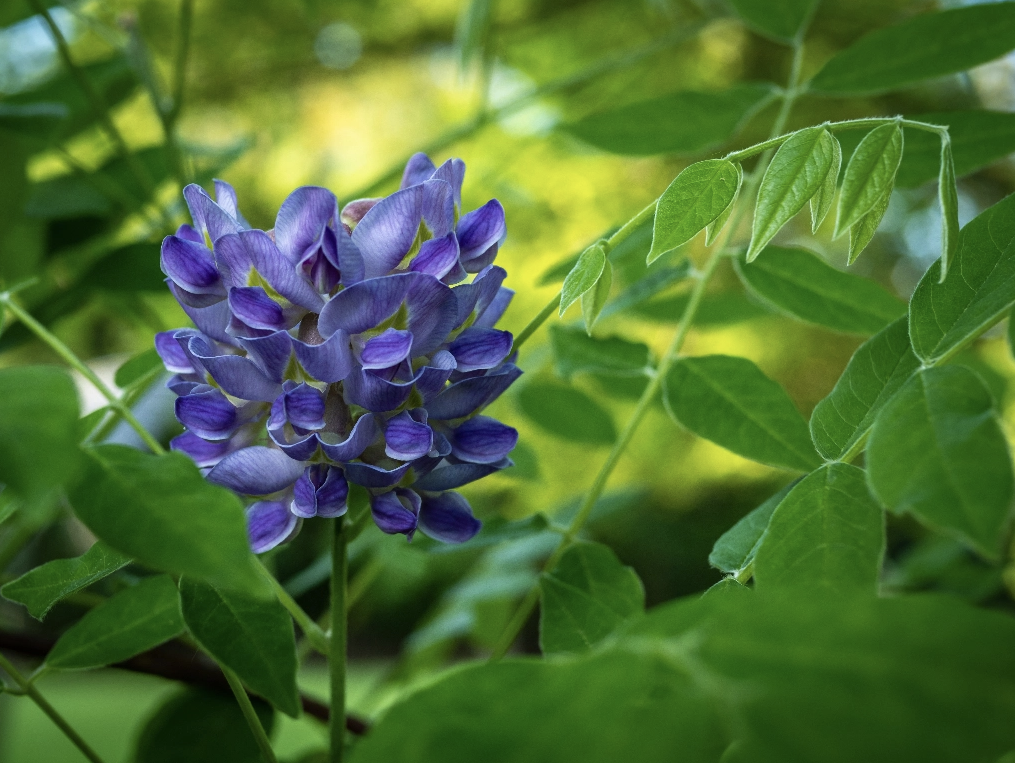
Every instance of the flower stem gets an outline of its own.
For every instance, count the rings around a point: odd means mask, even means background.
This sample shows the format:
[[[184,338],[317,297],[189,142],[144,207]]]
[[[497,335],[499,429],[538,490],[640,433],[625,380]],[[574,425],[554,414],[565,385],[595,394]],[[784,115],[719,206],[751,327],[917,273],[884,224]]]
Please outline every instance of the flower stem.
[[[221,669],[240,707],[244,717],[261,752],[262,757],[265,763],[278,763],[273,750],[269,739],[246,691],[237,675],[230,669],[220,664]]]
[[[516,336],[509,355],[517,351],[525,341],[531,337],[541,326],[557,309],[561,300],[561,292],[558,292],[537,315],[529,321],[520,333]]]
[[[331,693],[330,734],[330,763],[341,763],[344,754],[347,642],[347,607],[346,602],[348,569],[347,546],[344,517],[337,517],[333,524],[332,563],[330,607],[331,611],[331,627],[329,660]]]
[[[31,699],[53,722],[82,753],[91,763],[104,763],[102,759],[69,724],[63,717],[41,694],[35,686],[17,670],[17,668],[0,653],[0,666],[17,684],[21,693]]]
[[[110,404],[137,433],[152,452],[158,456],[166,452],[161,445],[136,418],[128,405],[79,358],[60,340],[35,319],[15,301],[9,292],[0,293],[0,303],[5,307],[72,367],[80,373],[108,400]]]
[[[262,573],[271,585],[279,602],[286,608],[302,630],[306,638],[313,648],[323,655],[328,656],[330,645],[328,637],[312,618],[307,614],[258,558],[257,563]]]

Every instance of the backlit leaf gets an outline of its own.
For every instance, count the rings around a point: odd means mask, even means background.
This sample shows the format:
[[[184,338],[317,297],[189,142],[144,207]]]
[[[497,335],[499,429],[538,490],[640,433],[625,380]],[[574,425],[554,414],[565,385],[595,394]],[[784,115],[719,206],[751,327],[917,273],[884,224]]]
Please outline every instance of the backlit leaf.
[[[811,197],[809,204],[810,208],[812,233],[815,233],[825,219],[832,206],[835,194],[842,161],[842,148],[837,138],[832,136],[833,143],[832,147],[833,151],[832,162],[823,182],[815,195]]]
[[[650,364],[650,352],[647,345],[630,341],[619,337],[596,338],[590,337],[578,327],[572,326],[552,325],[549,330],[554,353],[556,371],[567,380],[576,373],[604,373],[624,375],[643,375]]]
[[[655,214],[652,246],[646,261],[650,264],[663,254],[689,241],[725,211],[736,195],[740,181],[740,172],[734,164],[724,159],[713,159],[695,163],[684,169],[663,193],[659,200]]]
[[[596,244],[585,250],[565,279],[562,288],[560,305],[558,315],[563,316],[568,308],[584,294],[595,286],[604,270],[606,259],[602,245]]]
[[[706,226],[706,246],[711,246],[719,234],[725,227],[736,205],[743,182],[743,170],[741,164],[735,164],[738,174],[737,186],[732,199],[723,212],[714,220]]]
[[[891,198],[891,189],[889,189],[882,198],[849,229],[849,250],[847,264],[852,265],[872,239],[889,206]]]
[[[599,317],[609,298],[613,280],[613,268],[609,260],[605,258],[603,271],[593,288],[585,292],[581,298],[581,304],[583,319],[587,334],[591,337],[592,329]]]
[[[616,430],[610,414],[585,393],[571,387],[551,382],[533,381],[522,387],[517,396],[520,409],[532,422],[549,433],[564,439],[592,444],[609,445],[616,439]]]
[[[903,152],[903,135],[898,123],[889,123],[873,129],[862,139],[847,164],[839,196],[834,236],[838,237],[878,205],[891,190]]]

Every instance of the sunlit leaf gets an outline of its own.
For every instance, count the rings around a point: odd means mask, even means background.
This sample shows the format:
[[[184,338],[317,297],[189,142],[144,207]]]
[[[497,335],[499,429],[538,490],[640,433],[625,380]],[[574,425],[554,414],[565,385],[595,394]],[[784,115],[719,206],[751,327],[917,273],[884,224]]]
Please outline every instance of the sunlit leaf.
[[[740,172],[734,164],[724,159],[713,159],[695,163],[683,170],[663,193],[658,202],[655,215],[652,246],[646,262],[650,264],[663,254],[687,242],[723,213],[733,200],[739,187]]]
[[[819,0],[729,0],[739,16],[758,32],[781,41],[791,41],[798,33],[810,17]]]
[[[558,437],[579,442],[604,445],[612,443],[617,436],[611,415],[585,393],[571,387],[550,382],[533,381],[527,384],[519,391],[517,398],[520,409],[530,420],[542,429]]]
[[[602,246],[597,244],[585,250],[565,279],[562,287],[561,300],[558,313],[562,317],[570,306],[580,299],[584,294],[595,286],[604,270],[606,262],[605,254]]]
[[[736,205],[743,182],[743,167],[738,163],[735,164],[738,174],[737,186],[732,199],[723,212],[714,220],[706,226],[706,246],[711,246],[712,244],[725,227]]]
[[[811,197],[809,204],[810,208],[812,233],[815,233],[825,219],[832,206],[835,194],[842,161],[842,149],[838,139],[832,134],[832,148],[833,152],[832,161],[824,180],[816,194]]]
[[[838,236],[845,232],[879,204],[892,189],[895,175],[903,153],[903,134],[899,125],[893,122],[875,128],[864,137],[853,153],[846,167],[839,196],[834,236]]]
[[[849,229],[849,250],[847,264],[851,266],[873,238],[889,206],[891,198],[891,188],[882,198]]]
[[[948,266],[957,249],[960,226],[958,216],[958,199],[956,185],[955,171],[950,140],[944,140],[941,145],[940,166],[938,185],[938,193],[942,216],[942,247],[940,277],[942,281],[947,277]]]
[[[576,373],[604,373],[626,375],[642,375],[649,366],[650,352],[647,345],[630,341],[619,337],[596,338],[590,337],[578,327],[555,325],[550,328],[551,343],[554,351],[556,371],[567,380]]]
[[[732,527],[717,539],[708,558],[710,564],[724,573],[736,575],[752,564],[769,525],[769,521],[774,511],[796,483],[794,482],[779,491],[743,517]]]
[[[586,331],[591,337],[592,329],[608,301],[613,281],[613,268],[609,260],[605,258],[603,270],[594,287],[583,294],[581,298],[581,307]]]

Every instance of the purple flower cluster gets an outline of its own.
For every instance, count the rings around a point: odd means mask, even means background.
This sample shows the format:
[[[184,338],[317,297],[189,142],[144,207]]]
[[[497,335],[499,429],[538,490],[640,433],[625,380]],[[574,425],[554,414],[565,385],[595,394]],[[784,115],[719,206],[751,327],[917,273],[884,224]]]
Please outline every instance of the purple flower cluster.
[[[373,519],[382,531],[412,537],[416,529],[445,542],[464,542],[481,528],[466,500],[452,490],[512,464],[507,456],[517,442],[517,431],[480,413],[522,373],[511,361],[512,334],[494,328],[514,294],[502,285],[507,272],[492,263],[506,234],[504,210],[496,199],[462,216],[460,202],[465,163],[453,158],[438,168],[422,153],[409,161],[399,190],[388,197],[353,201],[340,210],[334,194],[321,187],[300,187],[283,202],[272,231],[253,230],[239,212],[233,187],[215,180],[216,200],[195,184],[183,189],[194,222],[163,240],[161,262],[170,289],[196,327],[157,334],[156,347],[172,377],[168,385],[177,395],[175,414],[187,430],[171,443],[172,448],[190,455],[211,481],[255,499],[247,509],[249,537],[255,553],[265,552],[295,535],[303,518],[340,516],[346,512],[349,481],[369,490]]]

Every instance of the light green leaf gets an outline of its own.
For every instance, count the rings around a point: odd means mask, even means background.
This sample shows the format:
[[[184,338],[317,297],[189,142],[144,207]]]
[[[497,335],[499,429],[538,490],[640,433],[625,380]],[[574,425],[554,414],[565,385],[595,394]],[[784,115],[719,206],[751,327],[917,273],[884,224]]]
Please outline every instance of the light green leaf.
[[[832,160],[827,173],[817,193],[811,197],[809,204],[810,209],[812,233],[815,233],[825,219],[832,206],[835,194],[842,161],[842,148],[837,138],[829,133],[832,140]]]
[[[723,212],[714,220],[706,226],[706,246],[711,246],[719,234],[725,227],[736,205],[743,182],[743,170],[741,164],[735,164],[738,174],[738,178],[735,192],[732,199]]]
[[[569,307],[585,293],[594,287],[605,269],[606,259],[604,249],[599,243],[585,250],[579,258],[574,267],[565,278],[562,289],[558,316],[563,316]]]
[[[491,0],[468,0],[462,6],[457,23],[455,41],[459,56],[459,65],[462,71],[466,71],[470,68],[474,61],[482,57],[487,43],[491,20]]]
[[[879,285],[867,279],[837,270],[807,250],[769,246],[758,260],[749,264],[736,261],[737,272],[748,288],[778,309],[805,321],[848,333],[873,334],[906,312],[905,304]]]
[[[605,258],[603,271],[593,288],[584,293],[581,298],[581,307],[587,334],[591,337],[592,329],[609,298],[613,280],[613,268],[609,260]]]
[[[77,391],[68,374],[58,367],[42,366],[19,366],[0,369],[0,481],[31,506],[43,500],[75,474],[80,462],[75,436],[75,426],[79,415]]]
[[[955,275],[940,283],[940,262],[934,263],[921,280],[910,302],[910,335],[915,353],[928,364],[934,364],[952,355],[1002,318],[1015,303],[1015,218],[1015,194],[984,211],[960,231],[954,266]]]
[[[876,415],[919,367],[920,362],[913,353],[909,340],[907,318],[902,317],[860,346],[854,354],[832,391],[815,407],[810,420],[810,429],[814,444],[821,455],[830,460],[842,459],[867,435]]]
[[[123,661],[178,636],[184,628],[176,585],[167,574],[144,579],[134,587],[123,590],[90,611],[62,635],[46,658],[46,665],[56,669],[82,669],[98,667]]]
[[[270,702],[280,711],[293,717],[299,716],[300,708],[296,679],[297,664],[293,626],[290,616],[276,599],[263,600],[225,591],[185,577],[180,580],[180,595],[184,619],[191,634],[217,661],[234,671],[248,688]]]
[[[798,483],[774,511],[755,559],[754,576],[758,590],[785,588],[820,590],[823,595],[875,594],[885,547],[884,513],[868,492],[864,471],[848,464],[834,463],[824,465]]]
[[[876,203],[874,207],[860,218],[849,230],[849,250],[847,264],[852,265],[872,239],[889,206],[891,198],[891,189],[889,189],[883,197]]]
[[[847,164],[839,196],[834,237],[840,236],[878,205],[892,189],[895,175],[903,153],[903,133],[898,124],[893,122],[873,129],[862,139]]]
[[[783,42],[792,41],[809,19],[818,0],[729,0],[737,14],[757,32]]]
[[[172,452],[159,456],[148,455],[124,446],[104,445],[86,449],[90,466],[71,498],[75,513],[97,536],[113,548],[154,568],[177,574],[187,574],[258,595],[269,596],[271,592],[257,567],[247,539],[244,512],[239,499],[229,491],[205,481],[192,461],[181,453]]]
[[[740,172],[734,164],[724,159],[712,159],[695,163],[684,169],[663,193],[658,202],[655,213],[652,246],[647,258],[647,264],[651,264],[663,254],[686,243],[722,214],[734,199],[740,184]]]
[[[739,288],[727,291],[706,294],[702,299],[694,318],[694,326],[725,326],[742,322],[771,314],[771,310],[757,300],[749,297]],[[643,319],[665,323],[676,323],[681,319],[690,298],[689,294],[685,293],[644,302],[631,308],[632,313]]]
[[[260,751],[240,708],[229,693],[189,688],[170,697],[147,722],[140,734],[132,761],[137,763],[262,763]],[[266,732],[270,735],[274,726],[275,714],[270,706],[255,698],[253,703],[256,714]]]
[[[1015,113],[970,110],[919,114],[908,117],[915,120],[948,127],[956,177],[965,176],[1015,151]],[[905,142],[906,150],[895,181],[901,187],[913,187],[933,179],[939,175],[941,147],[938,136],[923,130],[906,129]]]
[[[709,563],[717,569],[728,574],[736,575],[750,566],[753,562],[769,525],[769,521],[774,511],[797,482],[793,482],[779,491],[743,517],[732,527],[717,539],[708,558]]]
[[[753,222],[751,241],[747,253],[747,261],[752,262],[784,225],[797,214],[814,195],[821,191],[835,161],[837,141],[824,127],[806,128],[795,133],[780,146],[764,174],[759,191]]]
[[[117,369],[114,380],[115,384],[122,389],[154,371],[163,367],[161,359],[157,352],[153,347],[132,357]]]
[[[644,276],[638,279],[610,301],[606,306],[603,312],[604,317],[628,310],[647,301],[660,292],[688,278],[691,263],[684,257],[678,265],[668,266],[659,266],[647,270]]]
[[[517,398],[520,409],[532,422],[549,433],[564,439],[591,444],[608,445],[616,439],[616,430],[610,414],[585,393],[571,387],[551,382],[535,381],[527,384],[519,391]]]
[[[630,341],[620,337],[592,338],[579,328],[574,326],[552,325],[550,329],[551,342],[554,352],[556,371],[567,380],[576,373],[603,373],[625,375],[643,375],[650,364],[650,351],[647,345]]]
[[[100,541],[95,543],[84,555],[74,558],[53,560],[31,570],[15,580],[4,585],[0,592],[6,599],[23,604],[34,618],[42,620],[52,607],[63,598],[96,582],[124,567],[130,562],[129,558],[110,548]]]
[[[941,143],[940,168],[938,184],[938,193],[942,216],[942,248],[940,274],[940,280],[944,281],[947,276],[948,265],[953,257],[957,248],[960,228],[958,216],[958,201],[955,172],[950,140],[946,138]]]
[[[604,150],[619,154],[648,155],[665,153],[696,154],[729,140],[750,117],[770,102],[773,96],[772,85],[744,83],[723,91],[711,92],[682,91],[596,113],[561,128],[567,132],[584,141]]]
[[[1015,47],[1015,3],[1000,2],[975,5],[916,16],[894,26],[873,31],[833,57],[811,81],[811,89],[818,92],[842,94],[867,94],[887,91],[929,79],[963,71],[1002,56]]]
[[[820,463],[811,443],[806,423],[789,397],[779,384],[765,376],[757,366],[747,359],[721,355],[682,358],[674,363],[664,383],[665,402],[672,416],[683,426],[696,434],[749,459],[792,470],[809,471]]]
[[[1011,456],[989,391],[972,371],[959,365],[921,370],[885,405],[875,420],[867,447],[868,476],[873,490],[890,510],[896,513],[911,513],[924,523],[964,540],[988,558],[997,559],[1010,512],[1013,489]]]

